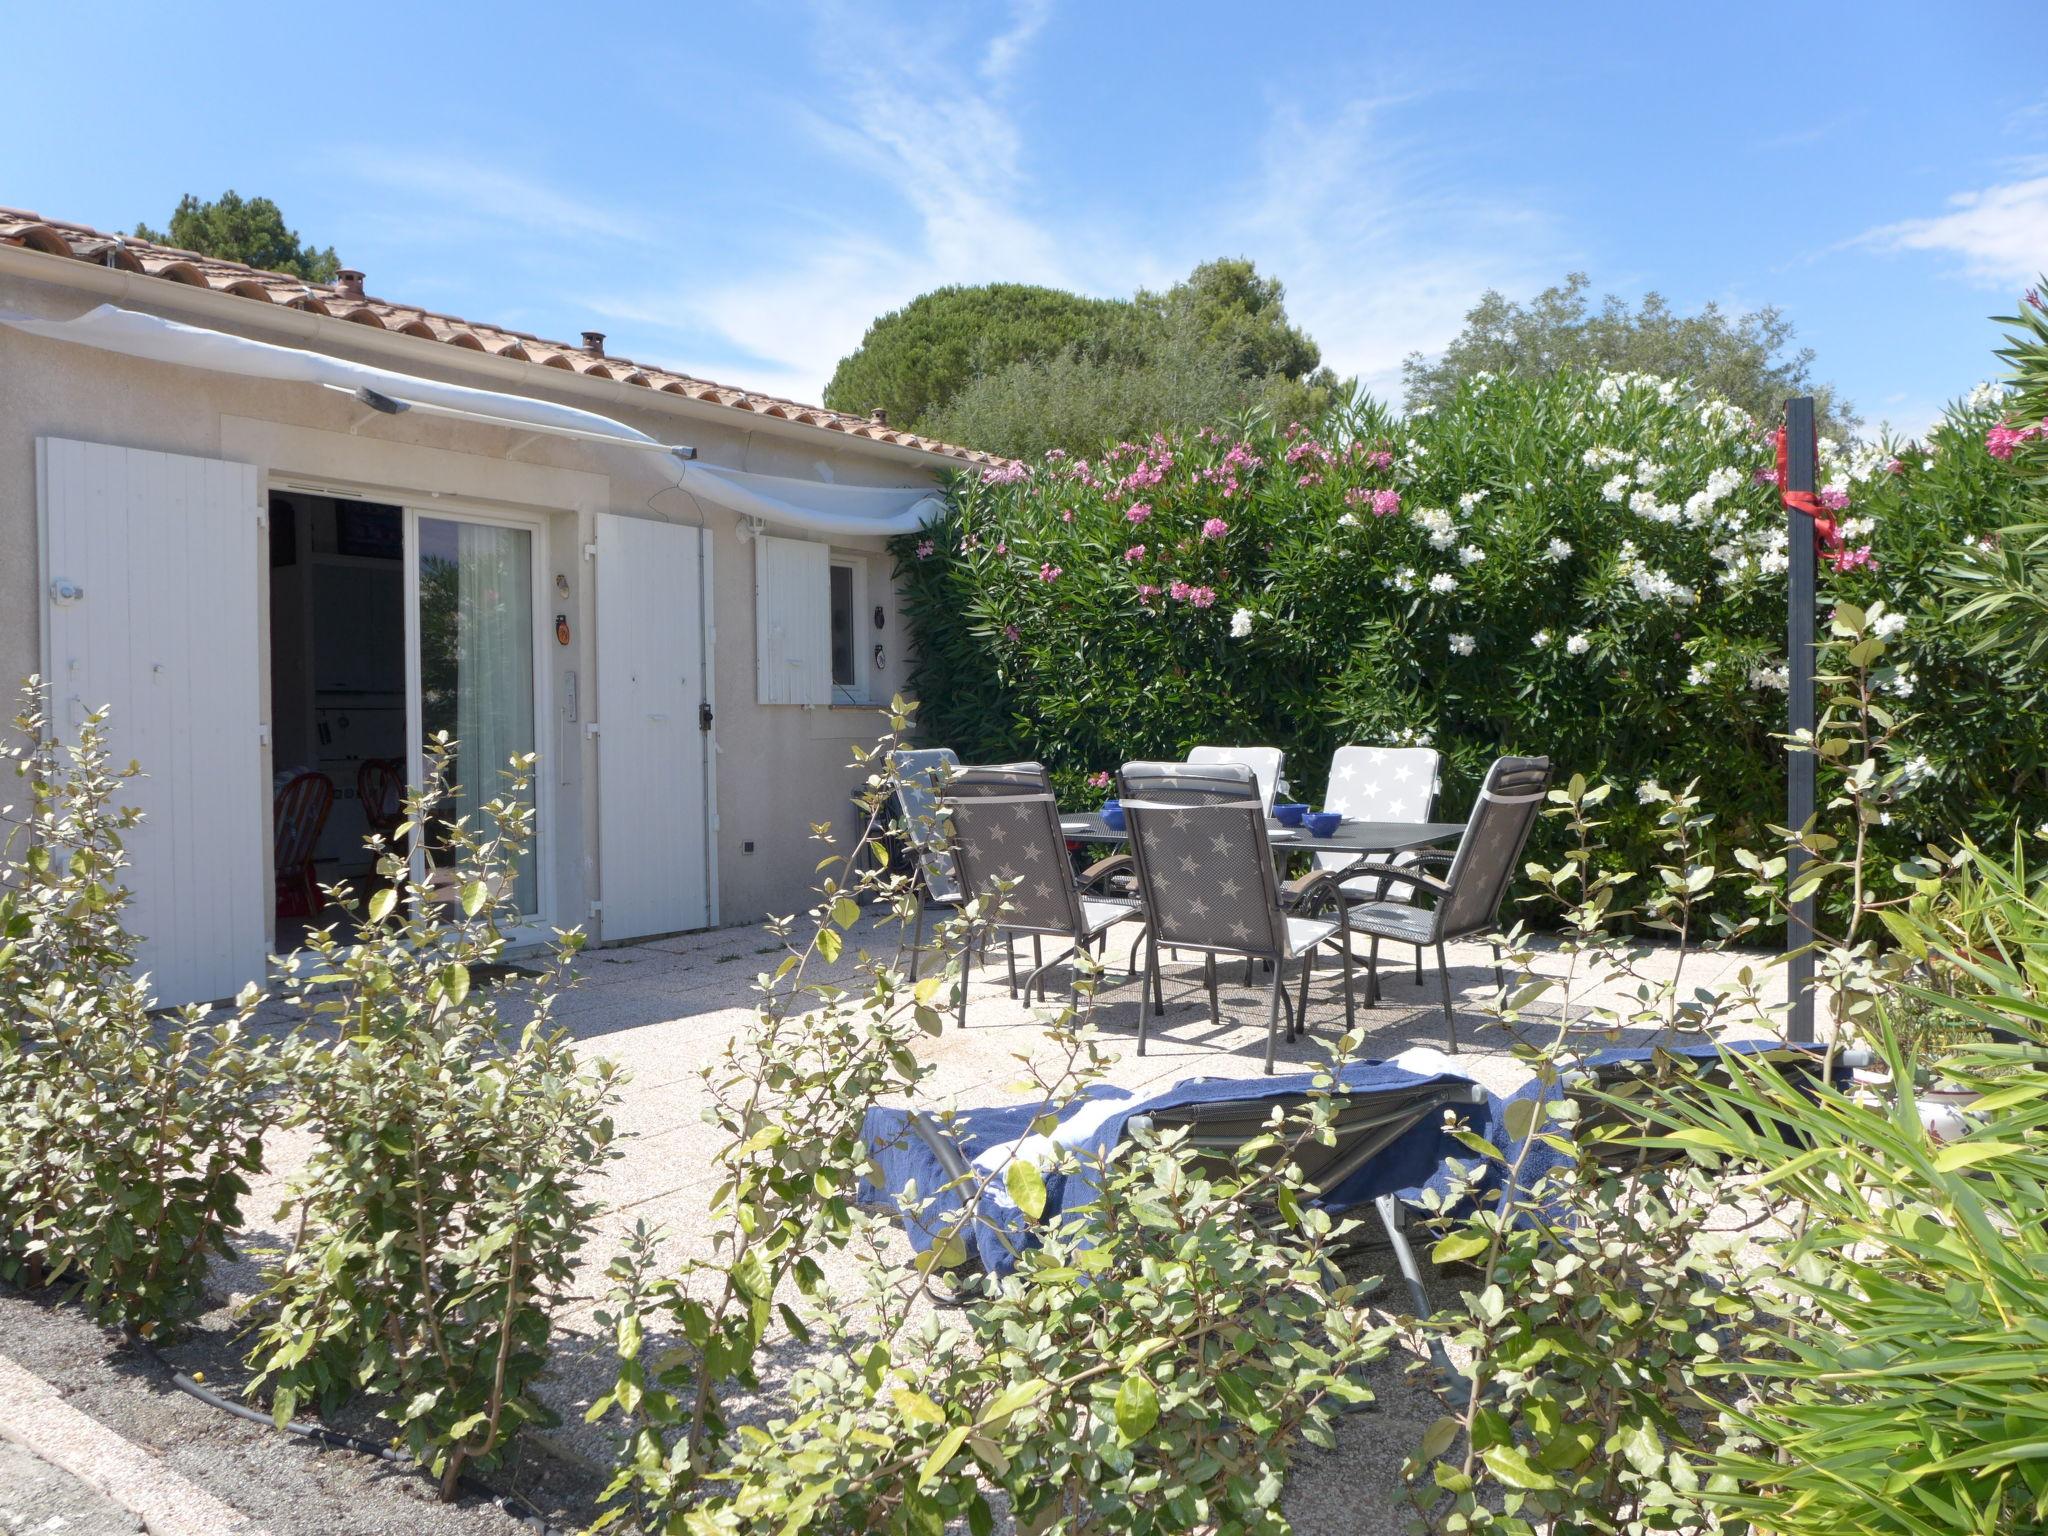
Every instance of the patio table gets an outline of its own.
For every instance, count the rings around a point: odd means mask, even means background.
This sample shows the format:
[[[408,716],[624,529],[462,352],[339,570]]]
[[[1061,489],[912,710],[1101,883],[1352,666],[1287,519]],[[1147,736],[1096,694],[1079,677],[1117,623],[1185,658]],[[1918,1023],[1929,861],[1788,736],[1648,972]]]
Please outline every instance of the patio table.
[[[1276,854],[1296,850],[1320,853],[1348,854],[1360,859],[1375,855],[1417,849],[1457,839],[1465,831],[1465,823],[1411,822],[1347,820],[1326,837],[1314,836],[1307,827],[1291,827],[1268,818],[1269,842]],[[1120,845],[1128,842],[1128,830],[1112,830],[1097,813],[1061,813],[1060,830],[1068,840]]]

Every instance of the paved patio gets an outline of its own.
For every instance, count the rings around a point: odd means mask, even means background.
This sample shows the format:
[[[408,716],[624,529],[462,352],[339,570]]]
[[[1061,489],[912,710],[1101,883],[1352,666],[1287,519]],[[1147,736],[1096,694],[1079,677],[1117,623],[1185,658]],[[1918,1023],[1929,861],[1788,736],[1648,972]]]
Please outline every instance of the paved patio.
[[[782,948],[760,927],[724,929],[585,953],[577,963],[578,986],[560,1000],[558,1015],[588,1054],[608,1057],[632,1073],[616,1118],[627,1139],[598,1191],[606,1206],[586,1256],[579,1298],[560,1320],[567,1332],[548,1392],[565,1423],[552,1434],[566,1450],[601,1461],[610,1455],[604,1432],[582,1425],[581,1412],[604,1380],[606,1353],[589,1317],[604,1289],[603,1270],[637,1222],[666,1227],[674,1255],[709,1252],[706,1201],[718,1178],[711,1161],[720,1133],[703,1121],[701,1071],[751,1019],[753,978],[777,964]],[[1111,935],[1112,978],[1097,1002],[1095,1022],[1117,1059],[1109,1080],[1137,1091],[1196,1075],[1256,1077],[1264,1068],[1265,991],[1243,985],[1241,964],[1220,964],[1222,1026],[1210,1024],[1198,960],[1167,964],[1165,1016],[1154,1020],[1146,1057],[1134,1052],[1139,989],[1121,976],[1130,938]],[[1307,1452],[1289,1487],[1289,1513],[1306,1535],[1404,1530],[1398,1475],[1401,1458],[1440,1411],[1432,1397],[1405,1379],[1406,1359],[1393,1359],[1377,1369],[1378,1411],[1344,1420],[1337,1454]],[[935,1068],[923,1091],[929,1106],[978,1105],[1019,1101],[1019,1053],[1031,1053],[1043,1042],[1046,1010],[1010,999],[1001,963],[974,972],[967,1029],[948,1028],[916,1048]],[[1503,1029],[1488,1023],[1481,1002],[1492,991],[1492,955],[1482,943],[1449,946],[1464,1067],[1490,1088],[1508,1092],[1526,1079]],[[1358,1013],[1365,1057],[1385,1058],[1417,1045],[1442,1049],[1445,1040],[1433,966],[1417,988],[1404,951],[1382,964],[1382,1001]],[[1344,1023],[1333,960],[1319,970],[1312,990],[1309,1038],[1280,1048],[1279,1071],[1302,1070],[1324,1055]],[[278,1136],[269,1175],[244,1208],[265,1219],[283,1196],[285,1178],[306,1152],[302,1139]],[[851,974],[861,946],[892,954],[897,932],[870,919],[854,932],[839,963],[812,974]],[[1712,986],[1760,957],[1751,953],[1689,957],[1687,983]],[[844,1256],[820,1256],[832,1280],[854,1290]],[[1668,975],[1674,954],[1653,952],[1645,969]],[[1537,970],[1555,973],[1563,961],[1540,953]],[[231,1284],[251,1289],[254,1274],[239,1266]],[[1364,1259],[1368,1273],[1385,1255],[1381,1248]],[[793,1355],[776,1363],[779,1371],[800,1363]]]

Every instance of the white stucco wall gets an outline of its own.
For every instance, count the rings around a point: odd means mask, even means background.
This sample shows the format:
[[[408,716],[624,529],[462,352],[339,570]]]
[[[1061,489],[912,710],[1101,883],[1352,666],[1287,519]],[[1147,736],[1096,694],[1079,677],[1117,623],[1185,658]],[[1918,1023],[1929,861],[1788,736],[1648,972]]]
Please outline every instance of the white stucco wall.
[[[537,661],[550,672],[552,713],[538,733],[545,771],[555,776],[552,863],[555,922],[582,924],[595,891],[595,744],[562,725],[563,673],[576,671],[585,719],[593,694],[594,583],[583,550],[600,510],[709,528],[714,579],[719,918],[726,924],[802,907],[820,850],[808,837],[809,821],[841,818],[858,777],[847,765],[851,746],[878,736],[886,720],[876,708],[762,707],[755,702],[754,558],[736,516],[673,489],[659,456],[421,416],[382,417],[317,386],[276,385],[124,357],[0,328],[0,680],[45,669],[38,652],[42,599],[36,538],[35,440],[43,434],[255,463],[274,479],[343,480],[393,500],[431,509],[434,494],[547,514],[546,578],[568,577],[573,644],[540,643]],[[285,344],[311,346],[411,373],[550,397],[610,415],[664,441],[693,444],[705,461],[747,470],[870,485],[925,485],[934,480],[932,461],[905,449],[855,448],[826,431],[751,420],[739,413],[390,334],[295,312],[268,313],[249,301],[110,272],[84,267],[94,293],[23,275],[39,261],[80,269],[84,264],[0,250],[0,307],[67,316],[104,300]],[[880,539],[847,539],[831,546],[866,561],[867,607],[885,607],[887,626],[877,633],[864,612],[856,634],[863,654],[879,640],[889,660],[869,691],[881,703],[902,686],[908,640]]]

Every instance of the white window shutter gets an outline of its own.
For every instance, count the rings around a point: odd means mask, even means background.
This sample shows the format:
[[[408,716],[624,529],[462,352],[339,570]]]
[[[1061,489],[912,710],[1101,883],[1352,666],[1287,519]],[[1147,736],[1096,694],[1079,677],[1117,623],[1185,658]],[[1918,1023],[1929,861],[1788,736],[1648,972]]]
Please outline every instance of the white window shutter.
[[[756,535],[756,584],[758,701],[763,704],[829,704],[831,692],[829,549],[823,543]]]

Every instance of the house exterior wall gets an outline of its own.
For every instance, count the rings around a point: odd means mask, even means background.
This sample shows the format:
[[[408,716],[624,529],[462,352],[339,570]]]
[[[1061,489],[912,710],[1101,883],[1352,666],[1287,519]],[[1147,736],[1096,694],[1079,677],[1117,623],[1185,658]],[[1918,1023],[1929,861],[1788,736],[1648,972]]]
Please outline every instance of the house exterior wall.
[[[550,618],[565,605],[552,594],[557,572],[568,578],[572,644],[537,639],[536,662],[549,674],[548,715],[536,728],[551,800],[553,921],[584,926],[597,889],[595,755],[600,748],[582,733],[596,696],[593,566],[583,557],[600,511],[706,527],[712,563],[716,740],[715,856],[720,920],[728,924],[803,908],[819,853],[807,826],[822,819],[842,823],[859,775],[848,766],[851,747],[879,735],[887,721],[881,708],[764,706],[755,702],[754,558],[738,516],[675,489],[663,457],[424,415],[380,416],[335,393],[144,361],[0,328],[0,681],[42,670],[35,441],[45,435],[248,461],[275,479],[343,480],[375,496],[431,510],[435,497],[542,514]],[[751,471],[866,485],[931,484],[929,461],[903,450],[851,449],[816,429],[717,420],[717,408],[671,409],[669,395],[641,405],[639,390],[542,369],[379,332],[289,310],[270,316],[248,301],[139,278],[19,252],[0,251],[0,308],[65,317],[101,301],[431,377],[560,400],[611,416],[665,442],[690,443],[707,462]],[[884,630],[860,616],[861,651],[884,644],[888,666],[869,678],[868,698],[884,705],[903,685],[908,635],[880,539],[831,540],[834,553],[864,562],[867,605],[888,611]],[[41,260],[85,274],[87,287],[22,274]],[[565,674],[575,672],[581,721],[565,721]]]

